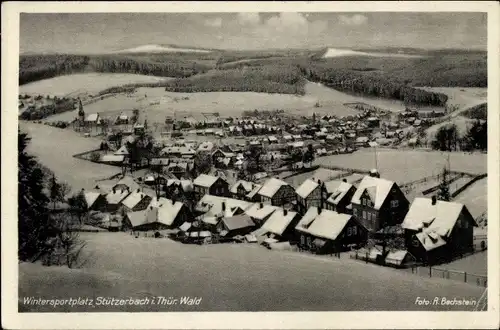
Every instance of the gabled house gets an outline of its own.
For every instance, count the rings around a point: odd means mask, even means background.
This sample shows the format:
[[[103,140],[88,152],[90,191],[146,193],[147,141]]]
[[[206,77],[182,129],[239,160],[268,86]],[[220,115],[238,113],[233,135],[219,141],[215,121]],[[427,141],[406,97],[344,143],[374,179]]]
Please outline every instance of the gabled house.
[[[185,222],[191,219],[191,215],[188,208],[182,203],[177,201],[167,200],[167,202],[161,203],[158,207],[150,206],[146,209],[141,211],[131,212],[126,213],[123,222],[124,227],[139,231],[161,230],[177,228]]]
[[[121,203],[130,193],[131,192],[127,189],[121,190],[113,188],[111,192],[109,192],[106,196],[106,211],[112,213],[117,211],[118,209],[122,204]]]
[[[232,198],[243,200],[245,200],[247,195],[254,189],[254,184],[251,182],[243,180],[238,180],[237,182],[230,187],[230,192],[232,196]]]
[[[168,198],[184,196],[185,195],[192,192],[194,188],[193,183],[192,181],[183,179],[168,179],[165,184],[164,187],[164,191],[166,195]]]
[[[245,214],[240,214],[230,217],[226,217],[222,218],[220,222],[217,225],[217,231],[221,236],[228,237],[233,237],[239,235],[247,235],[255,229],[255,224],[249,216]]]
[[[322,190],[324,187],[321,183],[321,181],[316,181],[312,179],[307,179],[296,189],[297,203],[297,209],[300,214],[304,214],[308,209],[309,207],[314,206],[319,207],[323,207],[324,199],[327,196],[322,196]]]
[[[204,174],[200,174],[194,181],[193,184],[194,188],[195,198],[199,200],[206,194],[223,197],[229,197],[229,185],[226,181],[219,177]]]
[[[277,208],[262,226],[262,228],[266,233],[268,239],[266,243],[270,243],[275,242],[293,240],[294,230],[300,218],[299,214],[295,212],[286,210],[287,209]]]
[[[85,199],[87,204],[88,210],[105,212],[106,211],[107,203],[105,195],[99,192],[91,191],[85,191],[84,194]]]
[[[325,208],[332,211],[336,211],[339,213],[353,213],[348,207],[355,192],[356,192],[356,188],[345,180],[333,180],[331,181],[325,182],[325,188],[328,195],[329,196],[325,204]]]
[[[274,212],[280,208],[278,207],[267,204],[264,204],[260,202],[256,203],[255,203],[249,208],[245,211],[246,214],[251,217],[251,218],[256,225],[257,227],[261,227],[273,213]]]
[[[123,206],[125,211],[127,212],[131,212],[140,211],[146,209],[151,202],[152,201],[152,197],[146,194],[139,189],[137,189],[129,194],[121,203]]]
[[[452,258],[474,251],[473,229],[477,224],[465,205],[459,203],[443,201],[438,201],[434,196],[432,199],[424,198],[415,198],[402,224],[404,230],[405,242],[408,251],[418,259],[430,263],[437,263],[442,261],[446,261]]]
[[[373,176],[365,176],[361,181],[351,200],[353,215],[364,227],[368,229],[371,234],[384,227],[399,224],[402,222],[408,210],[409,205],[408,201],[399,187],[395,182],[383,179]]]
[[[257,193],[261,202],[270,204],[274,206],[283,206],[292,202],[295,198],[295,191],[292,186],[285,182],[281,180],[274,178],[270,178],[264,183]]]
[[[317,214],[312,221],[308,219],[308,223],[302,227],[296,227],[300,233],[299,246],[303,249],[311,250],[320,254],[328,254],[348,250],[350,245],[361,245],[366,243],[368,235],[366,229],[360,224],[356,220],[352,215],[339,213],[334,211],[317,209]]]
[[[204,195],[202,199],[197,203],[195,210],[198,215],[198,218],[204,223],[209,226],[215,226],[222,218],[231,217],[242,214],[249,208],[250,208],[252,204],[248,202],[235,199],[209,195]]]

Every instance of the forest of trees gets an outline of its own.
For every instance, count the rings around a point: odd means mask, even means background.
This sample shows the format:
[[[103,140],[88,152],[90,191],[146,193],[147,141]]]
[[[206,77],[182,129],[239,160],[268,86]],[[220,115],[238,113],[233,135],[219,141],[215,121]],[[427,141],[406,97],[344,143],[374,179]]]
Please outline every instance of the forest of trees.
[[[433,106],[445,106],[448,97],[444,94],[440,93],[429,92],[406,85],[397,80],[392,81],[386,78],[354,70],[344,69],[333,69],[326,66],[312,64],[307,67],[299,66],[300,70],[309,81],[320,82],[327,86],[341,91],[377,97],[401,100],[407,104],[417,104]]]
[[[72,214],[76,215],[81,223],[82,219],[88,208],[82,191],[68,198],[69,212],[62,214],[56,211],[56,204],[66,202],[65,198],[71,190],[68,185],[58,181],[50,171],[39,164],[35,158],[26,152],[30,139],[26,134],[18,131],[18,256],[20,261],[36,262],[40,260],[46,264],[63,264],[69,267],[78,266],[80,254],[86,243],[79,239],[78,232],[71,230],[73,224]]]
[[[172,57],[167,58],[164,62],[155,62],[143,57],[126,56],[118,55],[26,55],[20,57],[19,85],[21,85],[31,82],[54,77],[66,74],[85,72],[128,73],[181,78],[190,76],[207,71],[210,67],[197,62],[193,60],[185,60],[181,58],[176,59]]]
[[[264,67],[240,69],[220,70],[213,70],[203,75],[199,75],[184,79],[177,79],[165,82],[165,90],[173,92],[208,92],[223,91],[254,92],[292,94],[304,95],[304,91],[305,81],[297,68],[290,66],[267,66]]]
[[[487,121],[476,120],[467,131],[464,136],[460,136],[457,126],[455,124],[445,125],[439,128],[434,138],[431,142],[431,147],[436,150],[445,151],[470,151],[477,150],[486,151],[488,142],[487,133]]]

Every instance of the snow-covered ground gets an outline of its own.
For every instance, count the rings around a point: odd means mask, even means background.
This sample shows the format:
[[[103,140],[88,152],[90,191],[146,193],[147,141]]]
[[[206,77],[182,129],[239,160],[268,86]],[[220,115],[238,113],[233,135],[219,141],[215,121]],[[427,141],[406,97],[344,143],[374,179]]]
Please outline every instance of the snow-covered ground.
[[[364,263],[344,257],[340,259],[286,251],[270,251],[259,246],[246,244],[226,244],[199,246],[180,244],[169,239],[137,238],[125,233],[86,233],[81,235],[88,241],[86,253],[89,262],[83,269],[69,270],[63,267],[45,267],[25,263],[19,265],[19,311],[83,312],[89,311],[311,311],[437,310],[467,310],[467,307],[449,306],[420,306],[415,304],[416,297],[431,299],[437,296],[479,298],[483,288],[444,279],[420,277],[396,270]],[[127,297],[139,298],[161,296],[178,298],[184,296],[201,297],[202,301],[199,306],[172,305],[154,305],[134,307],[107,306],[93,307],[62,307],[55,309],[49,306],[31,306],[21,303],[26,296],[61,298],[70,296],[95,298],[101,296],[122,298]]]

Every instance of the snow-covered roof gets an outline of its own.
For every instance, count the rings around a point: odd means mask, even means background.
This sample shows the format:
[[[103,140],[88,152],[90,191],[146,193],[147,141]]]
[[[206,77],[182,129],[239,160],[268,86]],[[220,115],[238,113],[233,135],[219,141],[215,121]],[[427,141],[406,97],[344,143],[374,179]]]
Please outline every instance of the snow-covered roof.
[[[84,194],[85,199],[88,206],[89,207],[91,207],[99,197],[100,195],[101,197],[101,193],[92,191],[86,191]]]
[[[236,194],[239,187],[241,185],[246,192],[248,193],[252,191],[254,187],[254,184],[251,182],[243,180],[240,180],[235,183],[235,184],[231,186],[230,191],[232,193]]]
[[[148,206],[148,208],[152,207],[156,207],[156,208],[165,203],[170,202],[172,202],[168,199],[163,197],[158,198],[154,197],[156,198],[153,198]]]
[[[288,185],[286,182],[275,178],[269,178],[263,185],[260,189],[258,193],[260,195],[271,198],[275,195],[282,186]]]
[[[352,217],[352,215],[344,214],[329,210],[323,210],[313,221],[312,223],[306,231],[312,235],[317,237],[335,240],[342,231],[348,222]]]
[[[385,261],[388,264],[390,264],[398,266],[402,264],[405,258],[409,253],[408,251],[404,250],[393,250],[395,251],[390,251],[387,255]]]
[[[184,205],[182,202],[178,201],[177,200],[174,204],[172,200],[167,200],[167,202],[163,203],[157,208],[158,210],[158,214],[157,221],[165,225],[172,225],[173,222],[181,210]]]
[[[222,220],[223,222],[226,226],[228,230],[232,230],[255,226],[255,224],[249,216],[245,214],[240,214],[242,215],[236,215],[231,217],[223,218]]]
[[[254,184],[254,186],[252,190],[245,196],[248,198],[252,198],[257,194],[260,189],[261,189],[262,185],[256,184]]]
[[[296,190],[297,195],[303,198],[307,198],[319,185],[317,182],[312,180],[313,179],[306,179]]]
[[[178,185],[182,185],[181,186],[184,191],[192,191],[193,187],[193,182],[189,181],[191,180],[168,179],[167,182],[167,186],[169,187],[174,184]]]
[[[440,236],[447,237],[450,235],[453,228],[463,210],[468,213],[467,207],[460,203],[441,201],[437,200],[435,205],[432,205],[432,199],[419,197],[415,198],[408,211],[402,224],[403,229],[417,230],[424,229],[437,232]]]
[[[101,162],[123,162],[125,156],[121,155],[105,154],[107,155],[102,155],[100,159]]]
[[[307,210],[307,211],[296,226],[296,230],[306,232],[308,227],[310,226],[318,214],[318,208],[313,206]]]
[[[129,155],[129,153],[127,147],[124,145],[122,145],[118,150],[114,152],[114,155]]]
[[[219,178],[211,175],[201,174],[194,180],[193,184],[199,186],[210,188]]]
[[[141,202],[143,200],[147,198],[152,198],[143,192],[135,190],[126,197],[122,202],[123,205],[131,209]]]
[[[262,202],[262,206],[261,208],[261,203],[255,203],[249,208],[245,211],[246,214],[251,217],[259,220],[263,220],[265,219],[278,209],[280,208],[278,207],[267,204],[263,204]]]
[[[113,194],[113,192],[108,193],[106,196],[106,200],[108,204],[118,204],[126,198],[129,194],[130,193],[126,190],[116,190]]]
[[[207,210],[205,216],[213,216],[217,215],[226,216],[233,216],[233,210],[236,210],[238,207],[244,211],[248,209],[252,204],[252,203],[236,199],[217,196],[205,194],[202,198],[198,203],[196,209],[203,209]],[[222,213],[222,203],[225,203],[226,212]]]
[[[427,231],[425,232],[421,232],[416,234],[417,239],[418,239],[426,251],[430,251],[435,249],[444,245],[446,245],[446,242],[440,235],[433,231]]]
[[[348,182],[343,182],[341,181],[339,185],[334,189],[329,191],[327,190],[328,192],[332,192],[330,196],[327,200],[327,202],[337,205],[352,187],[352,184],[346,183]]]
[[[99,118],[99,114],[97,113],[91,113],[93,114],[89,114],[85,119],[85,121],[90,122],[97,122]]]
[[[135,181],[132,177],[128,176],[125,176],[125,177],[119,180],[115,185],[115,187],[119,185],[123,185],[127,186],[130,190],[131,191],[136,190],[141,187],[139,185],[139,184],[135,182]]]
[[[365,176],[360,183],[358,187],[351,200],[352,203],[357,204],[361,204],[360,199],[363,193],[367,190],[371,197],[374,205],[373,208],[377,210],[381,207],[390,192],[390,191],[394,184],[394,182],[384,179],[369,176]]]
[[[272,233],[278,235],[282,235],[285,230],[298,213],[291,211],[286,211],[286,215],[284,214],[285,210],[278,208],[261,227],[268,231],[266,232]]]

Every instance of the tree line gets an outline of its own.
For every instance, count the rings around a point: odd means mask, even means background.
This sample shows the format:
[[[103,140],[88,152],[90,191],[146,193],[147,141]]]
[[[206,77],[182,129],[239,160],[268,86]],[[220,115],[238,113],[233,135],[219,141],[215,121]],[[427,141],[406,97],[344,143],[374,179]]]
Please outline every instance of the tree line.
[[[60,98],[54,97],[53,103],[39,106],[38,107],[34,105],[28,107],[19,115],[19,119],[24,120],[40,120],[49,116],[60,113],[74,110],[76,100],[72,98]]]
[[[181,59],[173,59],[163,62],[152,62],[146,58],[138,57],[128,57],[117,55],[26,55],[20,57],[19,84],[22,85],[31,82],[50,78],[66,74],[86,72],[127,73],[181,78],[190,76],[207,71],[209,66],[198,63],[195,61],[188,61]]]
[[[434,106],[445,106],[448,98],[445,94],[432,92],[427,91],[409,86],[402,82],[396,80],[392,81],[387,78],[352,70],[337,68],[331,68],[317,64],[312,63],[308,66],[298,65],[299,68],[303,75],[309,80],[322,83],[327,86],[341,91],[377,97],[402,100],[405,104],[416,104]]]
[[[431,147],[436,150],[445,151],[471,151],[476,150],[487,151],[487,121],[476,120],[468,129],[464,136],[460,136],[457,126],[454,124],[446,125],[439,128],[434,138],[431,142]]]
[[[290,66],[286,67],[279,67],[267,66],[265,67],[238,69],[220,70],[214,70],[202,75],[199,75],[184,79],[177,79],[170,81],[164,82],[166,91],[175,92],[213,92],[217,91],[236,92],[256,92],[269,93],[292,94],[304,95],[304,91],[305,82],[299,71],[295,68]]]

